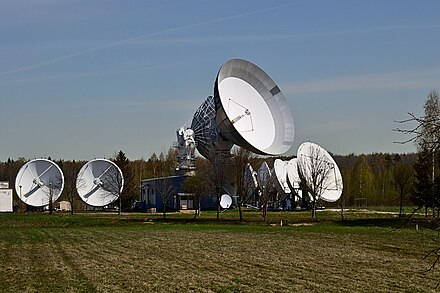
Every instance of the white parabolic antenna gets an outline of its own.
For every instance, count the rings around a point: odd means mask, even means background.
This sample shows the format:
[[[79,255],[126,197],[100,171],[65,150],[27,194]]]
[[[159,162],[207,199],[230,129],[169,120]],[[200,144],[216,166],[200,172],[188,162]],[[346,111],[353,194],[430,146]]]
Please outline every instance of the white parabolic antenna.
[[[293,188],[299,188],[300,183],[301,181],[300,177],[298,173],[298,169],[297,158],[293,158],[288,162],[287,167],[287,175],[288,181]]]
[[[287,162],[285,162],[280,159],[276,159],[274,162],[274,172],[276,176],[275,186],[278,192],[282,194],[284,196],[287,194],[291,193],[290,187],[288,186],[287,179]]]
[[[287,176],[288,182],[290,186],[301,199],[302,197],[302,191],[299,189],[301,180],[299,175],[298,170],[297,158],[293,158],[287,162]]]
[[[311,185],[315,182],[318,182],[319,186],[317,186],[319,190],[321,199],[328,202],[335,202],[341,197],[343,189],[343,182],[341,173],[336,163],[329,153],[325,149],[318,145],[310,142],[301,143],[297,153],[298,165],[298,169],[304,178],[307,185]]]
[[[270,183],[271,179],[271,173],[270,169],[268,165],[265,161],[263,161],[258,170],[258,184],[260,188],[268,188],[268,184]]]
[[[220,205],[223,209],[228,209],[232,204],[232,200],[231,196],[228,195],[228,194],[224,194],[221,196]]]
[[[221,136],[235,144],[259,154],[272,155],[282,154],[289,150],[293,142],[294,136],[294,125],[292,112],[279,88],[271,78],[261,69],[248,61],[240,59],[233,59],[226,62],[219,70],[215,84],[214,94],[216,113],[216,120]]]
[[[123,175],[119,167],[111,161],[104,159],[94,159],[83,165],[78,174],[76,184],[77,191],[82,200],[89,205],[98,207],[102,207],[112,203],[117,200],[123,189],[124,182]]]
[[[22,201],[28,205],[39,207],[45,206],[49,204],[51,197],[53,203],[58,199],[62,192],[64,187],[64,177],[62,171],[57,164],[49,160],[43,159],[36,159],[30,161],[23,165],[16,176],[15,187],[17,194]]]

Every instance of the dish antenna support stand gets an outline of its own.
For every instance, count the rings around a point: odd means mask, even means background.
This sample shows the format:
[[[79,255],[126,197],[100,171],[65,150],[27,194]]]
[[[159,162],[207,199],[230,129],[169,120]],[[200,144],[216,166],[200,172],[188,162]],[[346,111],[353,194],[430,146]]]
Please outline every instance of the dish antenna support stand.
[[[175,146],[178,151],[178,165],[175,171],[193,171],[195,168],[194,162],[195,160],[195,147],[196,149],[195,135],[193,130],[189,128],[182,127],[176,130],[177,142]]]

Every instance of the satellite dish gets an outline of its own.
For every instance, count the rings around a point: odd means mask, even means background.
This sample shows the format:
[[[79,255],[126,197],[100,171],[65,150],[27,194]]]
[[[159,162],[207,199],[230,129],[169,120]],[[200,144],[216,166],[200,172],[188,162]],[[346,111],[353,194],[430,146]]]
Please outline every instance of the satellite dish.
[[[276,159],[274,162],[274,172],[276,176],[275,186],[277,190],[281,195],[286,196],[286,195],[291,193],[291,189],[288,185],[287,178],[287,162],[285,162],[280,159]]]
[[[262,188],[267,188],[271,178],[271,173],[270,169],[268,165],[264,160],[260,167],[258,171],[258,185]]]
[[[299,172],[304,179],[309,188],[314,184],[318,184],[314,189],[319,189],[320,197],[323,200],[329,202],[334,202],[341,198],[343,187],[342,175],[336,163],[329,153],[325,149],[318,145],[310,142],[301,143],[297,153],[298,163],[298,168]]]
[[[228,209],[232,204],[232,200],[231,196],[228,195],[228,194],[224,194],[221,196],[220,205],[223,209]]]
[[[291,188],[295,189],[299,188],[299,187],[301,180],[298,171],[298,162],[297,158],[292,158],[294,159],[289,160],[287,164],[287,172],[288,184],[289,182]]]
[[[292,113],[283,94],[273,80],[261,69],[248,61],[240,59],[233,59],[226,62],[219,70],[215,84],[214,95],[216,114],[216,120],[221,136],[231,142],[258,154],[269,155],[280,155],[289,150],[293,142],[294,136],[294,126]]]
[[[287,177],[289,186],[295,193],[299,198],[302,198],[302,191],[300,188],[300,184],[301,180],[299,175],[298,170],[297,158],[292,158],[294,159],[289,160],[287,164]]]
[[[104,159],[96,159],[88,162],[82,166],[77,177],[76,184],[77,191],[82,200],[89,205],[97,207],[102,207],[110,204],[117,200],[123,189],[124,181],[122,172],[116,164],[111,161]]]
[[[42,159],[36,159],[28,162],[20,168],[15,181],[15,189],[20,199],[28,205],[39,207],[45,206],[49,204],[51,197],[53,203],[58,199],[62,192],[64,187],[64,177],[62,172],[58,165],[50,160]]]
[[[252,165],[249,163],[247,163],[245,167],[244,174],[244,180],[249,193],[253,193],[258,186],[258,178],[257,180],[258,175],[256,171],[254,171]]]
[[[196,147],[200,154],[212,161],[218,152],[230,153],[231,147],[235,144],[259,154],[268,155],[280,155],[289,150],[293,142],[294,136],[294,126],[292,112],[279,88],[271,78],[257,66],[245,60],[233,59],[226,62],[219,70],[214,87],[214,96],[209,96],[195,112],[190,128],[194,130]]]
[[[193,117],[190,128],[193,129],[195,137],[196,147],[200,154],[206,158],[212,161],[214,158],[216,151],[227,151],[229,152],[233,145],[233,143],[225,140],[220,137],[219,130],[216,123],[216,112],[214,98],[213,96],[209,96],[198,108]]]

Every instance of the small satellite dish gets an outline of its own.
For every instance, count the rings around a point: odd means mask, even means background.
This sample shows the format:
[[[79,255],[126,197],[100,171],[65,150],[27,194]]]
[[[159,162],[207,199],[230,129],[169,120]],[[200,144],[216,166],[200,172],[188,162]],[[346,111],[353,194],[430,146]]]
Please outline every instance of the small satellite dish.
[[[117,200],[123,189],[124,181],[122,172],[116,164],[111,161],[104,159],[94,159],[83,165],[78,174],[76,184],[77,191],[82,200],[89,205],[97,207],[102,207],[110,204]]]
[[[287,162],[285,162],[280,159],[276,159],[274,162],[274,172],[277,179],[275,182],[275,186],[278,192],[284,197],[288,194],[290,194],[291,190],[289,186],[288,187],[287,176]]]
[[[228,209],[232,204],[232,200],[231,196],[228,195],[228,194],[224,194],[221,196],[220,205],[223,209]]]
[[[221,135],[231,142],[258,154],[269,155],[280,155],[289,150],[293,142],[294,136],[294,126],[292,113],[282,92],[272,79],[261,69],[248,61],[240,59],[233,59],[226,62],[219,70],[215,84],[214,93],[216,112],[216,121]]]
[[[329,202],[336,202],[342,194],[343,186],[343,182],[341,173],[336,163],[329,153],[325,149],[318,145],[310,142],[301,143],[297,153],[298,165],[298,171],[304,178],[307,185],[311,186],[315,183],[316,184],[315,188],[319,189],[320,197],[323,200]]]
[[[15,185],[15,189],[20,199],[28,205],[39,207],[45,206],[49,204],[51,197],[53,203],[57,200],[61,194],[64,187],[64,177],[62,171],[57,164],[49,160],[43,159],[36,159],[30,161],[23,165],[16,176]]]

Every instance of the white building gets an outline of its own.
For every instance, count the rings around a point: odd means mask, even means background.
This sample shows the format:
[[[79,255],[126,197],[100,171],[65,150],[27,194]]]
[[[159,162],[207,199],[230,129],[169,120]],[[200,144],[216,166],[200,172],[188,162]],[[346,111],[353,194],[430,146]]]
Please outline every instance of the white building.
[[[12,189],[9,189],[9,182],[5,181],[1,181],[0,184],[0,212],[13,212],[13,193]]]

